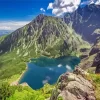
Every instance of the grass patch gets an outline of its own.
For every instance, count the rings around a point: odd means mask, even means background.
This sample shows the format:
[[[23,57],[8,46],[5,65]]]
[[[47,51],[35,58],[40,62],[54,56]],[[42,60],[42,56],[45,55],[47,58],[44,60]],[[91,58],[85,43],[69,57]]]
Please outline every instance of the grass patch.
[[[89,79],[92,79],[93,81],[93,85],[94,85],[96,90],[95,91],[96,100],[100,100],[100,74],[90,74]]]

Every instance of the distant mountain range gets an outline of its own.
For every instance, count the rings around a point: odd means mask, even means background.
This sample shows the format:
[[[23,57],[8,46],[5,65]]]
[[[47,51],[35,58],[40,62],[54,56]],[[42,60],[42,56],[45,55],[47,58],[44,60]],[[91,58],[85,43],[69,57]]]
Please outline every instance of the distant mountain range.
[[[0,36],[7,34],[9,34],[14,31],[12,30],[0,30]]]
[[[83,36],[83,38],[91,43],[94,43],[95,42],[97,37],[100,36],[100,5],[90,4],[92,5],[88,5],[82,8],[80,6],[74,13],[68,14],[67,13],[64,17],[65,22],[70,26],[72,26],[72,27],[76,32],[77,33]]]

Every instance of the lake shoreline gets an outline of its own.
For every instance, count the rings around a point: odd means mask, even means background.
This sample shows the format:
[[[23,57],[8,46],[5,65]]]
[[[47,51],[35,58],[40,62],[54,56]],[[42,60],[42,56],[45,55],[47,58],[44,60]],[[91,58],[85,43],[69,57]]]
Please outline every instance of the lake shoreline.
[[[70,57],[66,56],[68,57],[64,57],[56,58],[57,59],[51,58],[53,59],[46,57],[34,58],[30,61],[32,62],[26,63],[26,68],[22,73],[15,81],[11,82],[11,84],[9,85],[14,86],[19,85],[24,86],[28,86],[32,88],[33,89],[38,89],[43,87],[44,85],[44,84],[48,83],[52,85],[53,84],[57,81],[60,75],[68,71],[70,71],[74,70],[74,68],[79,62],[80,64],[80,59],[76,57],[68,56]]]
[[[30,86],[25,82],[21,84],[19,84],[19,82],[24,75],[28,68],[27,64],[26,63],[26,68],[22,73],[18,79],[10,83],[10,86],[14,86],[18,85],[25,86]]]
[[[52,84],[56,83],[56,82],[61,74],[62,74],[68,71],[72,72],[74,69],[74,67],[80,63],[80,58],[72,56],[63,56],[65,57],[53,58],[44,57],[34,58],[30,60],[32,61],[28,63],[27,66],[28,69],[27,69],[26,73],[22,74],[22,77],[20,79],[20,84],[26,82],[31,88],[36,89],[42,88],[44,85],[44,84],[48,83],[52,85]]]

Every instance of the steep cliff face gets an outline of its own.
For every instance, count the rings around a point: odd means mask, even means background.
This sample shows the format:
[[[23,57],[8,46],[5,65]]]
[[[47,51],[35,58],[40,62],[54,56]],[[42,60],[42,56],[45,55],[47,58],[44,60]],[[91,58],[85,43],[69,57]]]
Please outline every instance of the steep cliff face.
[[[89,70],[93,69],[93,71],[97,72],[95,73],[100,73],[100,37],[98,37],[96,41],[92,47],[89,53],[88,57],[86,57],[83,59],[82,60],[80,64],[79,65],[81,68],[86,70],[91,69]],[[95,69],[96,69],[96,70],[95,71]]]
[[[17,51],[22,53],[23,56],[27,51],[27,55],[32,55],[34,52],[34,55],[43,55],[56,57],[66,55],[73,54],[71,55],[77,54],[82,46],[84,46],[84,47],[89,45],[88,43],[82,40],[80,36],[75,33],[75,31],[63,22],[62,19],[53,17],[46,16],[41,14],[42,15],[37,16],[34,20],[25,26],[15,31],[11,34],[6,37],[0,44],[0,50],[1,54],[6,52],[14,50],[19,50]]]
[[[100,73],[100,37],[98,37],[95,44],[94,45],[91,50],[89,55],[92,56],[90,55],[95,55],[96,53],[96,55],[93,62],[92,66],[96,66],[96,71],[94,72],[99,73]]]
[[[96,53],[99,53],[100,51],[100,38],[99,36],[96,40],[96,41],[92,47],[92,48],[89,54],[90,56]]]
[[[68,14],[65,15],[64,19],[67,24],[70,24],[68,25],[73,27],[73,28],[77,33],[82,35],[84,39],[90,42],[90,43],[94,43],[97,37],[100,36],[100,25],[99,21],[100,15],[100,5],[96,6],[98,5],[90,4],[92,5],[88,5],[82,8],[80,6],[74,13]]]

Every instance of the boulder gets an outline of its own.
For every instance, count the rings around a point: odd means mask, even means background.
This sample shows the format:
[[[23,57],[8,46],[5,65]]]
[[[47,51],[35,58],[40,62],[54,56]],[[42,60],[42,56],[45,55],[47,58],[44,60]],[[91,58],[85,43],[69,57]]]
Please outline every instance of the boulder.
[[[88,74],[88,73],[84,71],[77,67],[73,73],[70,73],[68,72],[60,76],[60,77],[56,86],[55,91],[54,89],[50,98],[50,100],[59,100],[58,98],[63,98],[61,99],[60,100],[96,100],[94,91],[95,88],[94,87],[92,84],[92,82],[86,79],[86,78]]]

